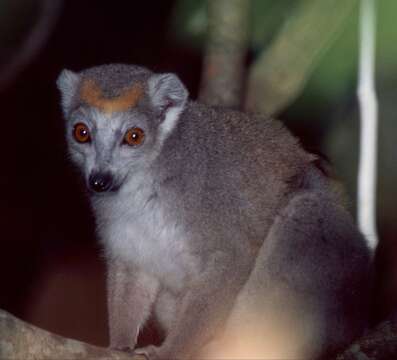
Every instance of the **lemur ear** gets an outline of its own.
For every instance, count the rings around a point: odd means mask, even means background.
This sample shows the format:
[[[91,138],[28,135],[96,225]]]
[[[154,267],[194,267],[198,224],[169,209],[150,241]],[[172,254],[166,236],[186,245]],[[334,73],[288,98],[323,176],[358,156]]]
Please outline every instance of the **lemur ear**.
[[[78,87],[80,80],[80,76],[76,73],[72,71],[64,69],[60,74],[57,80],[57,86],[61,93],[61,101],[64,114],[66,114],[70,111],[73,101],[74,96]]]
[[[173,129],[179,117],[185,106],[188,96],[188,91],[178,77],[174,74],[170,73],[164,74],[156,74],[151,76],[148,81],[148,93],[153,106],[156,110],[156,112],[162,120],[161,126],[164,132],[167,133]]]

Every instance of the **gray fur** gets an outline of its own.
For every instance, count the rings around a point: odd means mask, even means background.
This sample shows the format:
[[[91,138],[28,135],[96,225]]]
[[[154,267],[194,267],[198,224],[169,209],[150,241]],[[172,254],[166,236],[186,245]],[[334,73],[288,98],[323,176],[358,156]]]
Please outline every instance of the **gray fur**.
[[[93,171],[111,172],[118,190],[90,196],[99,236],[108,257],[110,345],[117,348],[134,347],[137,335],[153,308],[168,334],[161,346],[135,350],[151,358],[184,358],[195,356],[219,357],[265,357],[314,358],[339,349],[361,334],[365,326],[370,257],[366,244],[353,225],[349,215],[340,205],[327,180],[313,164],[315,157],[305,152],[294,137],[277,121],[229,110],[209,107],[186,99],[187,91],[177,77],[171,74],[157,75],[143,68],[125,65],[105,65],[86,70],[78,74],[78,78],[93,78],[109,97],[117,96],[122,89],[138,81],[146,83],[144,97],[137,107],[124,112],[105,114],[84,104],[75,95],[72,102],[64,100],[77,92],[79,81],[73,81],[75,89],[63,85],[62,74],[59,82],[67,124],[67,136],[70,155],[86,180]],[[140,147],[132,148],[121,144],[125,131],[132,127],[140,127],[146,132],[145,141]],[[82,121],[89,126],[92,138],[91,144],[78,144],[71,136],[73,125]],[[296,324],[296,330],[284,335],[290,350],[274,349],[274,343],[266,343],[279,328],[291,328],[291,324]],[[240,352],[232,346],[243,349],[248,344],[263,344]],[[295,340],[295,333],[306,335]]]
[[[62,106],[64,114],[67,115],[72,105],[75,94],[75,91],[79,84],[80,80],[79,76],[75,73],[69,70],[63,70],[59,77],[58,76],[57,85],[62,95]]]

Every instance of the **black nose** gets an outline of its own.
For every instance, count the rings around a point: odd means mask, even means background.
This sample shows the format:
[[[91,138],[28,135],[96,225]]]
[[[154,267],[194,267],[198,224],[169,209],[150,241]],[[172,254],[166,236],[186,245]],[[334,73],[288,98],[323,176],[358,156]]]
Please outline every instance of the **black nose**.
[[[104,192],[110,190],[112,186],[112,176],[108,173],[94,173],[90,175],[89,180],[89,188],[96,192]]]

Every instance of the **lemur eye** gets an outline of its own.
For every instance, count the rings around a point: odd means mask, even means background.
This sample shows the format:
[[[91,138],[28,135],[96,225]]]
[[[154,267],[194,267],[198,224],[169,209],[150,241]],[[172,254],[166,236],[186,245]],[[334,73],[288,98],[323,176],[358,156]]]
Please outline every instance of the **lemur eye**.
[[[73,135],[76,141],[80,143],[84,143],[89,142],[91,141],[90,134],[88,128],[85,124],[81,123],[79,123],[75,125],[73,131]]]
[[[140,145],[143,141],[145,135],[143,130],[139,128],[135,127],[130,129],[125,133],[125,135],[123,141],[123,143],[128,145],[131,146],[135,146]]]

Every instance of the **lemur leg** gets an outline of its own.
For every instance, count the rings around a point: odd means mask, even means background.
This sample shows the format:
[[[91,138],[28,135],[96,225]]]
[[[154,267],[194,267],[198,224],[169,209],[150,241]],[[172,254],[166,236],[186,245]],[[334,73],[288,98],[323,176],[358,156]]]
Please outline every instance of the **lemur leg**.
[[[177,304],[178,300],[177,296],[173,294],[169,291],[165,289],[161,289],[155,303],[155,314],[160,325],[165,334],[169,334],[168,333],[175,319],[177,311]]]
[[[222,341],[213,344],[203,356],[213,358],[258,358],[311,359],[340,350],[361,334],[366,325],[366,316],[369,293],[370,271],[370,262],[365,243],[353,224],[348,213],[331,198],[320,193],[307,191],[295,196],[276,219],[258,255],[255,266],[247,282],[238,297],[231,316],[228,320]]]
[[[158,281],[146,274],[121,262],[111,262],[108,266],[108,280],[107,278],[109,331],[110,339],[110,347],[120,349],[134,349],[140,329],[144,324],[149,316],[158,291],[159,286]]]
[[[237,272],[235,266],[236,260],[228,253],[219,252],[212,254],[212,260],[206,264],[205,270],[195,282],[189,285],[188,291],[177,304],[177,309],[175,318],[171,325],[163,343],[158,347],[152,345],[135,351],[136,354],[143,354],[149,359],[186,359],[197,355],[197,351],[217,335],[227,319],[233,306],[235,298],[249,276],[251,262],[244,258],[239,259],[239,268]],[[229,274],[225,281],[225,271]]]

